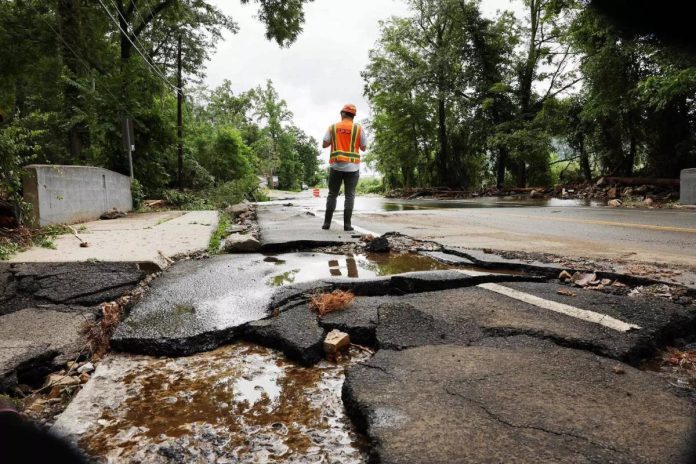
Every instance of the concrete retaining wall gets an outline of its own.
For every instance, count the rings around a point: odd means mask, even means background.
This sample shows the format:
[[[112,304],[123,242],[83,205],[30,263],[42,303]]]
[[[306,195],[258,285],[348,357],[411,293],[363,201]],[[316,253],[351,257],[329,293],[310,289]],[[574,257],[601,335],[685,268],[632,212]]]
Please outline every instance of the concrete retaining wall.
[[[24,199],[33,205],[33,213],[36,223],[41,226],[53,224],[70,224],[98,219],[101,214],[113,208],[126,212],[133,210],[130,178],[126,176],[101,168],[84,166],[32,165],[25,167],[26,173],[23,183],[24,187]]]
[[[689,169],[681,170],[680,195],[680,203],[684,205],[696,205],[696,168]]]

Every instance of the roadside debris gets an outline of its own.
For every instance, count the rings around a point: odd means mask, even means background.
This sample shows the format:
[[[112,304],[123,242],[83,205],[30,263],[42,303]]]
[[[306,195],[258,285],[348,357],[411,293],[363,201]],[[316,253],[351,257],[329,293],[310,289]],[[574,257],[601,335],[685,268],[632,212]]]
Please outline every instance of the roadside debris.
[[[329,313],[346,308],[353,303],[355,296],[351,291],[334,290],[332,293],[324,293],[318,294],[312,297],[310,303],[310,307],[314,310],[321,316],[323,316]]]
[[[389,242],[387,238],[383,236],[381,236],[370,241],[366,246],[366,250],[370,252],[380,253],[384,253],[389,252],[390,248]]]
[[[642,366],[643,369],[656,372],[667,379],[672,386],[683,389],[696,390],[696,349],[688,349],[694,347],[693,343],[680,348],[672,347],[668,347]]]
[[[590,285],[595,286],[600,285],[600,281],[597,280],[597,275],[594,273],[583,273],[585,274],[574,273],[573,280],[576,285],[583,287]]]
[[[120,322],[123,311],[122,305],[116,302],[110,302],[100,304],[102,316],[98,321],[85,323],[84,330],[84,335],[87,337],[92,353],[98,358],[104,355],[109,349],[111,336],[116,327]]]
[[[561,289],[560,288],[557,292],[557,294],[565,296],[576,297],[577,295],[576,293],[569,290]]]
[[[257,239],[250,235],[232,234],[225,239],[223,248],[226,253],[248,253],[259,252],[261,245]]]
[[[228,214],[234,218],[236,218],[250,211],[250,204],[245,202],[246,203],[240,203],[227,208],[224,212]]]
[[[668,179],[606,177],[601,179],[596,183],[585,183],[569,184],[546,188],[541,187],[523,188],[487,188],[477,191],[466,191],[443,188],[410,188],[398,189],[388,192],[385,196],[389,198],[403,198],[411,200],[424,197],[436,199],[462,199],[488,197],[517,197],[522,199],[539,200],[554,198],[569,200],[579,199],[603,201],[608,201],[608,206],[640,207],[649,208],[671,206],[673,202],[679,198],[679,187],[678,180]],[[617,202],[609,203],[612,199]]]
[[[339,354],[347,350],[350,346],[350,338],[348,334],[335,329],[327,334],[323,344],[324,351],[327,356],[331,358],[335,358]]]
[[[143,203],[144,206],[151,209],[160,208],[167,206],[167,204],[165,200],[161,199],[151,199],[147,200],[144,200]]]
[[[115,208],[112,208],[112,209],[104,213],[100,216],[100,219],[105,220],[111,220],[126,217],[126,213]]]

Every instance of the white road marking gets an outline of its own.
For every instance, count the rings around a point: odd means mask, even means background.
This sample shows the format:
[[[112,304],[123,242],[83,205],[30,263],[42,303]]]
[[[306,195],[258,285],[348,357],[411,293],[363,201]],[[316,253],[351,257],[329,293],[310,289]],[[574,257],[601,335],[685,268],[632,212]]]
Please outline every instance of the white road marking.
[[[576,318],[582,320],[595,323],[621,332],[640,329],[641,327],[634,324],[630,324],[611,317],[607,315],[588,310],[578,308],[568,305],[545,299],[516,290],[511,288],[496,284],[491,283],[479,284],[480,287],[541,308],[546,309]]]
[[[358,232],[364,235],[371,235],[375,237],[377,237],[381,235],[358,226],[353,225],[352,227]],[[343,222],[339,220],[333,220],[333,222],[342,226],[343,226]]]

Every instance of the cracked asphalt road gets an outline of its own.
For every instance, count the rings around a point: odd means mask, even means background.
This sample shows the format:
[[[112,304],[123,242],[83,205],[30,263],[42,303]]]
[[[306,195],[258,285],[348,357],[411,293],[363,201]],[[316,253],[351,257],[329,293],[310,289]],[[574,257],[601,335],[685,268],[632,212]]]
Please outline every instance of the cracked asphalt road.
[[[674,264],[696,267],[696,210],[634,209],[625,208],[561,206],[564,202],[556,202],[557,206],[532,206],[539,203],[527,202],[525,207],[514,207],[526,202],[508,202],[491,199],[453,201],[406,200],[357,197],[354,213],[354,223],[361,227],[380,234],[390,231],[396,231],[421,239],[437,241],[443,245],[531,252],[542,252],[599,259],[619,259]],[[326,193],[322,191],[322,198],[311,198],[309,192],[304,192],[289,200],[295,205],[312,208],[320,217],[323,213]],[[338,210],[342,209],[342,202],[339,198]]]
[[[119,350],[162,355],[189,354],[244,339],[282,351],[288,358],[308,366],[321,360],[324,334],[336,327],[349,333],[354,341],[371,346],[377,353],[368,361],[348,368],[341,395],[348,415],[370,441],[370,461],[384,463],[453,463],[468,462],[693,463],[696,409],[694,394],[676,389],[655,374],[635,368],[646,358],[675,338],[696,333],[696,309],[648,296],[630,298],[581,289],[575,298],[558,296],[558,280],[506,274],[467,274],[457,271],[430,271],[367,279],[320,278],[313,282],[291,283],[270,293],[267,282],[283,255],[269,262],[261,255],[221,257],[173,265],[120,328],[114,340]],[[270,206],[259,217],[261,244],[270,243],[272,249],[290,248],[327,241],[314,233],[313,224],[320,225],[321,218],[305,214],[302,206]],[[309,298],[316,290],[353,289],[357,296],[353,306],[319,319],[309,308]],[[573,313],[607,316],[625,324],[626,330],[576,317]],[[526,302],[485,287],[492,282],[531,297]],[[201,309],[211,297],[217,302],[216,316],[207,322]],[[558,302],[575,311],[554,311]],[[338,241],[352,242],[354,237],[338,237]]]

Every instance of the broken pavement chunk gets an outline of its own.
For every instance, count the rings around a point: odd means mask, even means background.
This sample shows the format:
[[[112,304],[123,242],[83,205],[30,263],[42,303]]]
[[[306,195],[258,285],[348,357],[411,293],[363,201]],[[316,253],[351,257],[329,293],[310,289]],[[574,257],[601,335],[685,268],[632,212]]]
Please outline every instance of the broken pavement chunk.
[[[582,273],[576,272],[571,279],[574,284],[581,287],[585,287],[589,285],[593,282],[597,280],[597,276],[593,273]]]
[[[335,329],[328,333],[325,339],[323,344],[324,350],[327,355],[334,355],[338,353],[342,352],[348,349],[350,345],[350,338],[348,334]]]
[[[370,252],[383,253],[389,251],[390,247],[388,240],[385,236],[381,236],[370,241],[367,245],[366,250]]]
[[[572,279],[572,275],[567,271],[565,271],[565,270],[561,272],[558,278],[560,279],[558,280],[562,280],[564,281]]]

